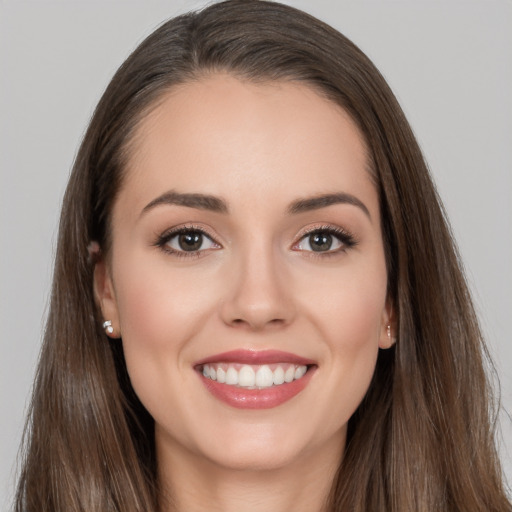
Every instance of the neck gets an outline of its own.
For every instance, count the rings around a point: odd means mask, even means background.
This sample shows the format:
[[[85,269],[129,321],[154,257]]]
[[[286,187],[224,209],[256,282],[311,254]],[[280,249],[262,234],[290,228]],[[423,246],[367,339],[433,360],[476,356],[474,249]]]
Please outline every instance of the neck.
[[[326,512],[326,503],[339,463],[345,439],[342,443],[338,442],[336,446],[305,454],[296,460],[281,467],[240,469],[222,467],[214,462],[192,453],[182,447],[157,444],[159,479],[161,492],[163,499],[162,512],[202,512],[206,510],[213,512],[261,512],[271,510],[275,512]]]

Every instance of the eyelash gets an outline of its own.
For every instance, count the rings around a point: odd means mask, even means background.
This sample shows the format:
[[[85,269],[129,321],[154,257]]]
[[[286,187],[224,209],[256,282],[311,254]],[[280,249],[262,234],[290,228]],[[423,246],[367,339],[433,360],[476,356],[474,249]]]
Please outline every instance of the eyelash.
[[[168,245],[171,240],[177,236],[184,234],[198,233],[210,240],[220,248],[221,246],[215,241],[214,237],[201,227],[192,225],[187,225],[176,228],[173,228],[161,234],[153,245],[160,248],[164,252],[179,258],[198,258],[202,256],[204,252],[209,249],[204,249],[196,251],[179,251],[172,248]]]
[[[306,238],[316,234],[326,234],[337,238],[342,245],[339,249],[324,251],[304,251],[308,257],[319,258],[325,258],[337,256],[339,253],[343,253],[356,246],[358,242],[352,233],[340,227],[336,227],[331,225],[323,225],[306,230],[300,234],[299,240],[294,244],[292,248],[296,247]]]
[[[306,238],[316,234],[326,234],[337,238],[342,245],[340,249],[324,251],[301,251],[309,254],[308,257],[318,257],[323,258],[335,256],[341,252],[345,252],[349,249],[357,245],[358,242],[352,234],[346,230],[339,227],[324,225],[307,230],[301,233],[297,242],[293,244],[292,249],[296,247]],[[215,241],[214,237],[201,227],[192,225],[188,225],[170,229],[159,236],[153,245],[160,248],[164,252],[180,258],[199,258],[209,249],[202,249],[195,251],[179,251],[171,248],[168,244],[175,237],[183,234],[198,233],[207,238],[221,249],[222,246]]]

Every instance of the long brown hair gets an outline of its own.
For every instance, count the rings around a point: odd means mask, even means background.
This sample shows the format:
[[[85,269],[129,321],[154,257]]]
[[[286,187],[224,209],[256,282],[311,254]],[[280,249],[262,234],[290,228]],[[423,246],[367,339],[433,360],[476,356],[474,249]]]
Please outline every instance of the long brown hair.
[[[379,194],[388,272],[389,294],[397,314],[397,342],[394,348],[380,352],[375,373],[367,395],[350,421],[346,450],[327,502],[329,511],[378,512],[510,511],[494,443],[494,420],[490,388],[484,368],[487,355],[449,227],[416,140],[391,90],[368,58],[340,33],[305,13],[277,3],[253,0],[231,0],[170,20],[149,36],[121,66],[100,100],[78,153],[63,202],[50,308],[25,437],[25,452],[16,501],[16,511],[150,512],[159,510],[152,419],[134,394],[126,371],[121,342],[110,342],[101,329],[101,320],[93,295],[94,260],[87,249],[92,240],[98,242],[105,257],[110,248],[110,215],[130,154],[130,144],[139,122],[171,87],[220,70],[251,81],[291,80],[305,83],[341,106],[353,117],[366,140],[373,177]]]

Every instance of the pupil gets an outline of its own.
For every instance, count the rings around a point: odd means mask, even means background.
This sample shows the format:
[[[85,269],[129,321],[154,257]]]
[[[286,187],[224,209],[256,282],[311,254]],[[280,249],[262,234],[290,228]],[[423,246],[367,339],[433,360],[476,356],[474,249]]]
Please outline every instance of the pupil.
[[[197,250],[201,247],[202,243],[202,234],[196,232],[194,233],[187,233],[179,235],[179,245],[182,250],[187,251],[193,251]]]
[[[330,249],[332,245],[332,236],[329,234],[325,234],[318,233],[310,235],[310,245],[313,251],[326,251]]]

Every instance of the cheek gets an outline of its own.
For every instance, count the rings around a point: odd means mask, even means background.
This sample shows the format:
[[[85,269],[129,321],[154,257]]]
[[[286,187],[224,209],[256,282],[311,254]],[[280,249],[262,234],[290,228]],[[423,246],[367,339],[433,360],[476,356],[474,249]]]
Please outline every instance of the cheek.
[[[170,345],[178,349],[181,343],[192,336],[200,324],[199,320],[215,304],[215,300],[208,286],[209,280],[203,279],[196,273],[175,271],[163,260],[146,266],[129,261],[118,265],[117,283],[116,290],[123,340],[153,350],[168,350]]]
[[[387,282],[385,265],[379,261],[359,267],[351,266],[349,271],[342,270],[329,280],[318,277],[315,293],[303,307],[324,343],[324,366],[329,384],[324,387],[327,392],[325,403],[330,404],[333,414],[328,417],[327,421],[331,429],[336,429],[341,424],[345,424],[357,408],[366,393],[374,373],[385,311]]]
[[[332,297],[332,303],[325,313],[329,318],[324,317],[324,332],[331,351],[333,364],[338,368],[340,377],[344,380],[343,386],[346,391],[351,390],[362,398],[370,381],[374,371],[379,344],[385,295],[373,287],[366,289],[359,286],[354,289],[347,285],[343,293],[339,293]]]
[[[330,341],[332,349],[347,350],[357,350],[364,345],[378,345],[385,313],[387,286],[386,268],[383,261],[370,261],[365,265],[347,266],[334,273],[324,277],[320,275],[316,276],[314,288],[310,287],[308,302],[303,304],[304,309],[309,307],[317,328],[323,332],[325,339]],[[310,289],[314,290],[313,296]],[[297,292],[300,297],[302,292]]]
[[[187,388],[183,379],[191,378],[190,372],[184,372],[184,366],[191,363],[186,354],[193,348],[195,335],[205,322],[216,302],[209,280],[202,279],[196,274],[172,270],[166,262],[152,261],[148,266],[140,263],[144,260],[135,256],[118,261],[116,266],[115,287],[126,364],[132,384],[141,401],[151,413],[158,411],[158,404],[169,402],[169,379],[180,384],[182,394]],[[201,282],[206,284],[200,287]]]

